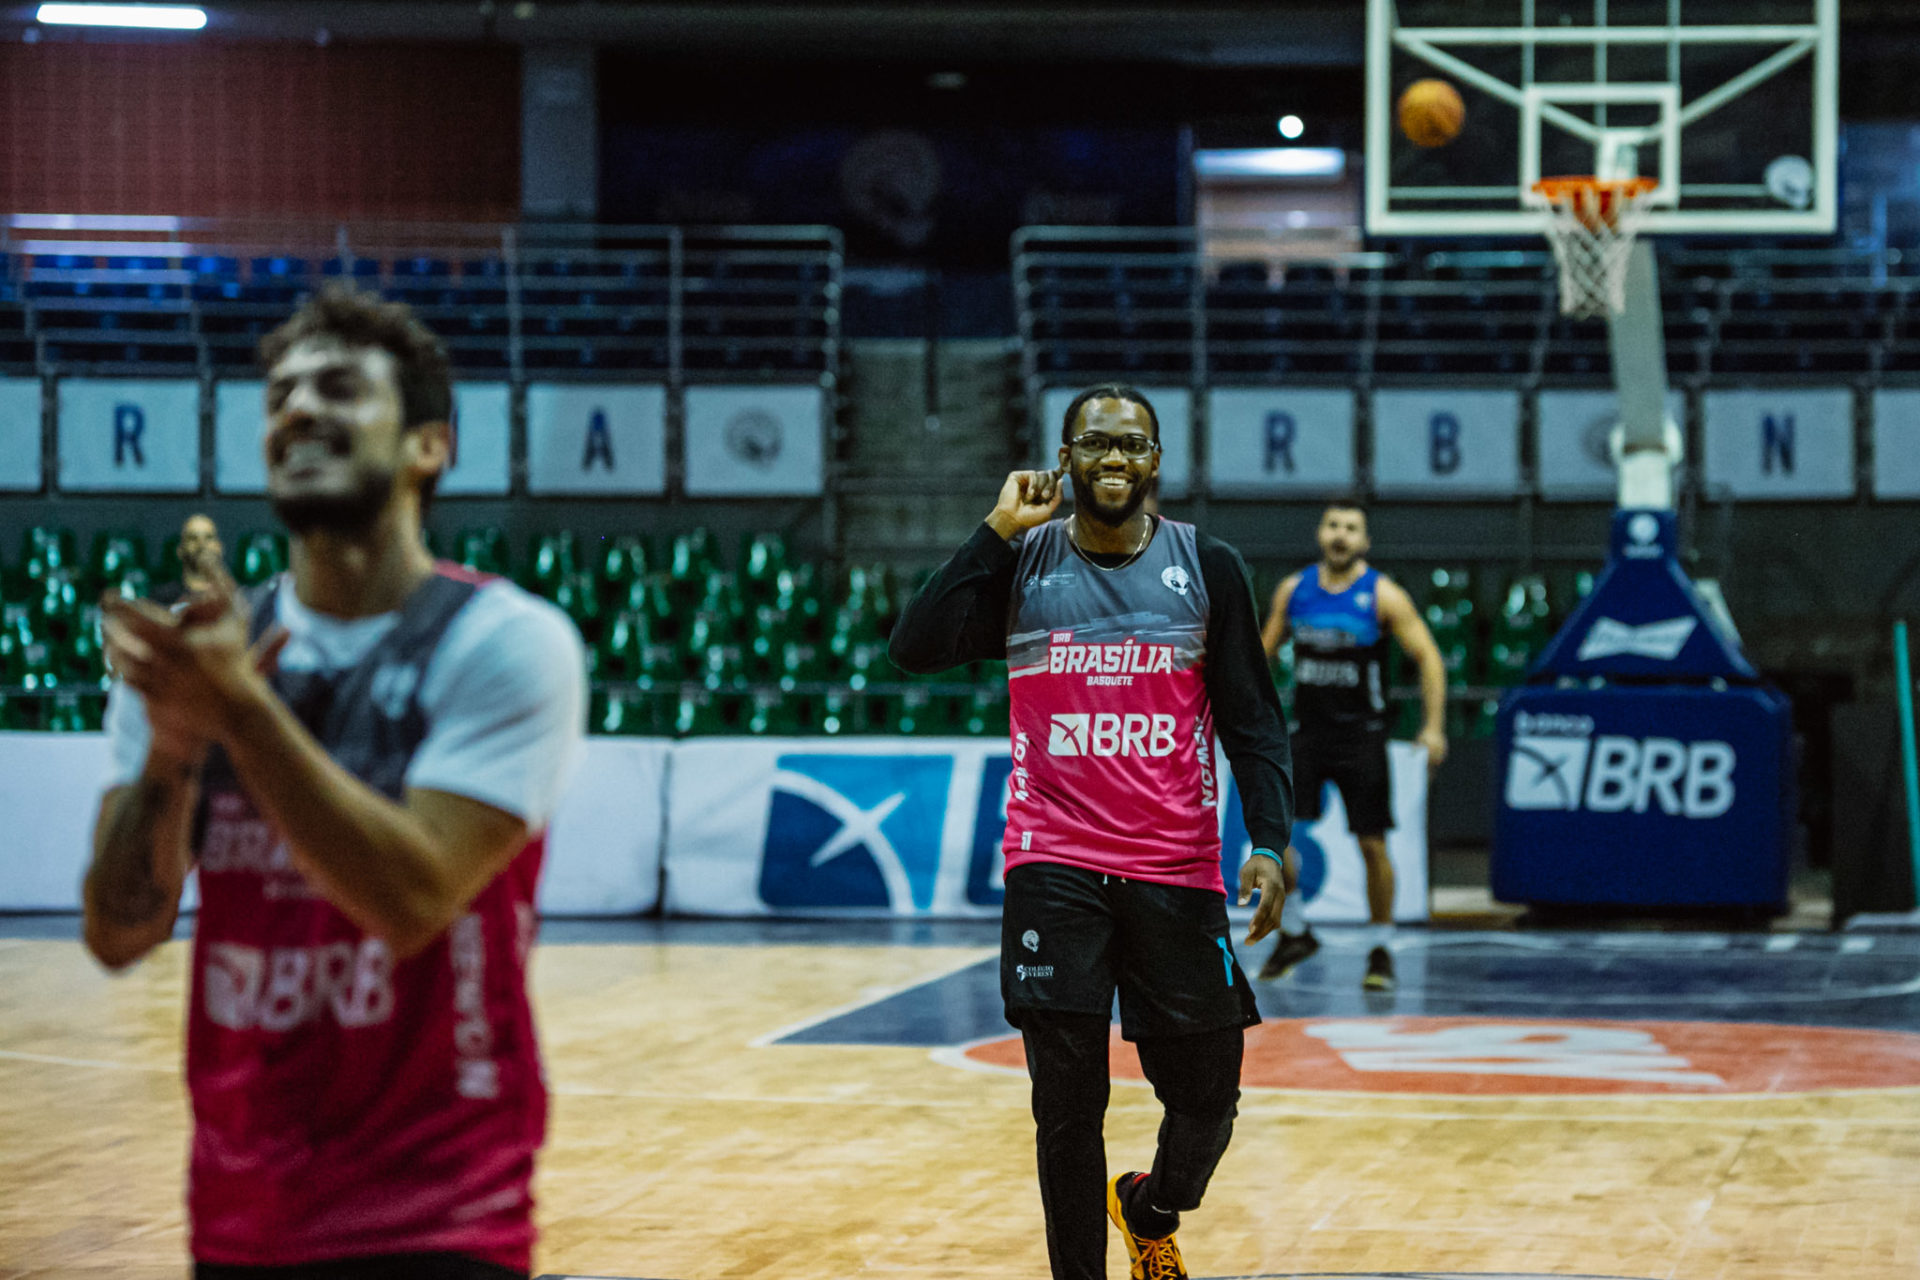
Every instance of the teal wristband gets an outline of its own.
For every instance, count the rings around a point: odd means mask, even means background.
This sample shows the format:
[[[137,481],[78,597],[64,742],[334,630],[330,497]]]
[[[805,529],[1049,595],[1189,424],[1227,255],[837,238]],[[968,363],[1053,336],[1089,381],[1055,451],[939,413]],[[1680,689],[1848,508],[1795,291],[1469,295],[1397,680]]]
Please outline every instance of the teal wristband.
[[[1272,860],[1284,870],[1284,862],[1281,855],[1268,848],[1256,847],[1251,852],[1251,856],[1264,856]]]

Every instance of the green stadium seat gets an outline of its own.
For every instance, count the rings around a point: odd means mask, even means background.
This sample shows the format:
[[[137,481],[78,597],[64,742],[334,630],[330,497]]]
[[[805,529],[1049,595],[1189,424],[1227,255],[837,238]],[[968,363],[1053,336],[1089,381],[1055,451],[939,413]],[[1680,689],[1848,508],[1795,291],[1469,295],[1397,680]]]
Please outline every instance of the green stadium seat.
[[[737,641],[745,639],[749,633],[748,614],[734,575],[725,571],[713,570],[706,575],[693,611],[694,618],[706,618],[713,623],[717,632]]]
[[[678,698],[673,733],[680,737],[739,733],[744,731],[748,718],[747,710],[748,698],[736,692],[718,691],[702,687],[684,689]]]
[[[22,535],[22,552],[13,583],[9,584],[9,596],[30,591],[32,586],[57,570],[77,570],[74,535],[70,530],[44,526],[28,528]]]
[[[787,566],[787,552],[784,541],[777,533],[757,533],[749,536],[743,547],[740,562],[740,571],[744,592],[753,600],[765,600],[777,595],[780,574]]]
[[[606,622],[597,641],[589,648],[589,671],[593,679],[604,681],[623,681],[637,679],[645,666],[645,652],[652,639],[644,617],[634,611],[623,609]]]
[[[598,587],[588,574],[576,571],[567,573],[549,584],[546,594],[548,599],[571,618],[589,646],[598,642],[601,631],[602,613]]]
[[[43,700],[41,730],[49,732],[85,732],[99,727],[99,721],[90,716],[87,704],[89,700],[77,691],[63,691]]]
[[[1445,667],[1449,686],[1459,687],[1473,684],[1475,673],[1474,630],[1464,618],[1443,614],[1437,617],[1429,616],[1428,623]]]
[[[81,592],[68,570],[63,569],[52,572],[37,584],[38,588],[29,601],[27,615],[32,634],[36,639],[56,645],[70,645],[83,625]]]
[[[103,532],[95,536],[87,567],[87,582],[89,594],[119,586],[129,574],[137,572],[144,575],[148,570],[145,540],[139,533]]]
[[[1010,708],[1005,683],[996,684],[984,682],[976,685],[974,691],[967,699],[964,732],[973,735],[985,735],[1006,736],[1010,731]]]
[[[37,731],[41,725],[41,699],[17,693],[0,695],[0,730],[11,731]]]
[[[112,590],[127,598],[146,598],[151,596],[153,588],[151,576],[145,569],[131,568],[114,581],[104,584],[103,590]]]
[[[594,569],[601,587],[603,600],[608,603],[625,596],[634,584],[646,579],[654,559],[643,537],[633,534],[622,534],[605,539],[597,554]]]
[[[559,582],[579,571],[577,540],[572,531],[559,531],[537,535],[532,541],[524,586],[550,599]]]
[[[474,571],[499,576],[506,576],[510,570],[510,555],[505,534],[496,527],[465,530],[458,535],[454,545],[454,561]]]
[[[674,539],[667,569],[668,578],[676,595],[683,593],[696,599],[708,575],[721,569],[711,533],[702,526],[679,535]]]
[[[1473,585],[1470,570],[1458,567],[1438,567],[1428,574],[1425,604],[1430,609],[1436,606],[1450,612],[1471,612],[1473,607]]]
[[[776,690],[760,690],[753,694],[748,706],[748,719],[744,731],[753,736],[793,736],[805,731],[801,707],[802,699],[789,697]]]
[[[826,736],[845,736],[865,731],[862,701],[855,693],[842,689],[831,689],[819,696],[816,732]]]
[[[285,535],[273,532],[257,531],[243,535],[236,548],[234,574],[235,580],[242,586],[256,585],[285,570],[288,564],[288,548]]]
[[[699,681],[709,690],[745,690],[749,685],[748,672],[743,649],[739,645],[715,643],[707,646],[698,654],[696,674]]]

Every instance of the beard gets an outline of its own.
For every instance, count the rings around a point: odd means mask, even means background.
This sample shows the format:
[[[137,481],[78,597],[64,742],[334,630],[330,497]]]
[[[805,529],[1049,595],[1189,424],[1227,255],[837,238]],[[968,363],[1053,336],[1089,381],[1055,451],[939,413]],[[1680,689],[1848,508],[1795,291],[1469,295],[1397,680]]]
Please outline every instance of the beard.
[[[1120,507],[1112,508],[1103,505],[1088,479],[1079,470],[1070,470],[1070,478],[1076,502],[1076,512],[1111,528],[1118,528],[1132,518],[1144,503],[1148,495],[1148,484],[1144,481],[1136,481],[1128,497]]]
[[[396,479],[391,473],[367,472],[361,474],[355,487],[350,492],[324,495],[270,496],[270,505],[275,514],[294,536],[301,537],[315,533],[357,536],[369,531],[390,502]]]

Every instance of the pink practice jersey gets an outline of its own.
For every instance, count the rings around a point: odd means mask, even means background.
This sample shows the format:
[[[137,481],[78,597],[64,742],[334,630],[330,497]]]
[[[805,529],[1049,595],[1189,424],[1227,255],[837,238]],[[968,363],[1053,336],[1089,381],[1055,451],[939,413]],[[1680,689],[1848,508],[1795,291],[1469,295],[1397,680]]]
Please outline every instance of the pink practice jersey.
[[[431,946],[404,961],[323,899],[294,866],[277,831],[259,815],[222,755],[209,759],[196,848],[202,900],[195,936],[186,1069],[195,1118],[189,1182],[192,1253],[202,1261],[238,1265],[278,1265],[374,1254],[448,1251],[527,1270],[533,1238],[531,1176],[545,1127],[546,1101],[525,982],[543,840],[528,845]],[[420,674],[446,624],[473,591],[473,583],[443,572],[407,602],[399,626],[357,667],[341,673],[275,674],[275,687],[337,761],[375,789],[396,797],[427,726],[416,698]],[[272,621],[269,593],[255,605],[255,630]]]
[[[1004,848],[1006,869],[1037,861],[1063,863],[1137,880],[1223,891],[1212,720],[1203,674],[1209,603],[1193,526],[1165,519],[1140,557],[1113,571],[1096,567],[1070,545],[1067,521],[1060,518],[1028,532],[1019,549],[1007,634],[1013,760]]]

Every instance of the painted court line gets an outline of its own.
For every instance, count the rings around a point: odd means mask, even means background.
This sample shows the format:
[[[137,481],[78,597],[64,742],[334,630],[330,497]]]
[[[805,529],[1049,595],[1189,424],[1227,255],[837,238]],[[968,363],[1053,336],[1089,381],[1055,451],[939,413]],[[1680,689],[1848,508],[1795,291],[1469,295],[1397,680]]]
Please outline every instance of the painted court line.
[[[949,967],[891,988],[880,988],[826,1011],[764,1034],[749,1041],[749,1047],[768,1047],[785,1038],[951,976],[998,954],[996,949],[977,949],[975,953]]]
[[[103,1060],[83,1059],[33,1053],[22,1051],[0,1050],[0,1059],[14,1060],[52,1065],[145,1072],[177,1073],[177,1065],[160,1066]]]

